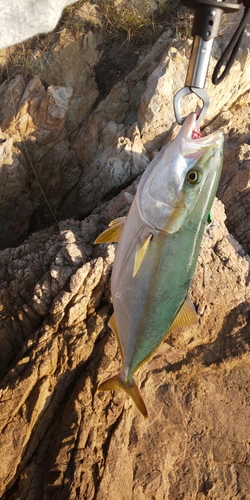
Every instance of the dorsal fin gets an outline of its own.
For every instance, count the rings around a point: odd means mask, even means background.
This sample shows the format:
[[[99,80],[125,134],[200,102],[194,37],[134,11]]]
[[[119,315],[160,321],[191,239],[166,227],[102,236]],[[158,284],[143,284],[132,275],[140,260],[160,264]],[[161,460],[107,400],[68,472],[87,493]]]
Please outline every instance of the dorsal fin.
[[[150,232],[150,234],[143,239],[143,240],[138,242],[136,246],[135,258],[134,262],[133,277],[135,277],[146,255],[149,245],[151,238],[152,240],[152,235]]]
[[[103,232],[98,236],[94,242],[96,244],[107,243],[118,242],[120,238],[122,232],[126,217],[120,217],[110,222],[109,227]]]
[[[168,334],[175,329],[180,327],[193,325],[197,325],[198,323],[198,317],[195,310],[194,306],[189,297],[187,297],[187,298],[179,310],[172,323],[167,332]]]

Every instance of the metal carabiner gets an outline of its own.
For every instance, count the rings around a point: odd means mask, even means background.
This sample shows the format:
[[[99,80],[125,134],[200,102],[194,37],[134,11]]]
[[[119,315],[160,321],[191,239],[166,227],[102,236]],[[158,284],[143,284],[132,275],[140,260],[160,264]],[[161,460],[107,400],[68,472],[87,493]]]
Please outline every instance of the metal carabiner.
[[[184,87],[174,95],[174,109],[176,120],[179,125],[183,124],[184,121],[186,117],[181,117],[180,102],[182,98],[193,93],[197,95],[203,102],[203,106],[200,112],[196,122],[197,126],[199,126],[201,122],[204,118],[207,112],[210,103],[210,99],[207,92],[204,88],[186,87]]]
[[[234,4],[230,4],[225,1],[217,0],[180,0],[183,5],[195,9],[192,33],[193,37],[193,41],[186,79],[185,85],[174,97],[174,110],[177,123],[182,124],[185,118],[181,118],[180,107],[180,100],[184,97],[192,93],[196,94],[203,102],[203,106],[197,120],[198,126],[205,116],[210,103],[209,97],[205,89],[205,85],[214,38],[218,35],[222,16],[224,12],[230,13],[239,10],[240,5]],[[250,2],[249,0],[244,1]]]

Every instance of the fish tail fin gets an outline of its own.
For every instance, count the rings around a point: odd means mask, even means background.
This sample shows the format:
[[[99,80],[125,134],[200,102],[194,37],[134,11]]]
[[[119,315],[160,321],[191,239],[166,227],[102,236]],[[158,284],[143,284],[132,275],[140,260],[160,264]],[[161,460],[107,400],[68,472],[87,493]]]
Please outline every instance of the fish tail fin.
[[[126,382],[124,379],[123,372],[122,372],[112,377],[100,384],[98,390],[102,391],[115,390],[123,390],[130,395],[135,404],[144,417],[147,419],[148,415],[146,407],[139,390],[133,379],[132,383]]]

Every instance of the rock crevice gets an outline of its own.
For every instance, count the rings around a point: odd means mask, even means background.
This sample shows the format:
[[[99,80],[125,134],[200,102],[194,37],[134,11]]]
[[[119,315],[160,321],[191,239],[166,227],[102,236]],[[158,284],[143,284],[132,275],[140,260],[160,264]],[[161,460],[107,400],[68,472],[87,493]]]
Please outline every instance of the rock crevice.
[[[218,90],[209,87],[212,103],[205,125],[204,135],[223,127],[225,134],[225,159],[218,195],[212,210],[214,223],[206,229],[190,294],[199,316],[199,325],[173,332],[135,376],[148,408],[149,418],[144,420],[128,397],[120,392],[97,392],[98,384],[121,369],[121,359],[116,338],[107,326],[112,310],[110,295],[110,278],[116,245],[94,245],[94,240],[112,219],[126,215],[131,204],[140,175],[149,163],[152,152],[176,134],[172,104],[173,93],[184,84],[190,41],[182,45],[168,30],[151,49],[141,53],[136,68],[113,87],[105,99],[95,105],[98,92],[94,77],[94,68],[99,58],[97,38],[91,33],[77,41],[61,34],[49,59],[55,66],[54,80],[45,65],[43,75],[36,76],[27,83],[20,75],[0,86],[1,107],[0,184],[1,263],[0,270],[0,446],[2,453],[0,472],[0,495],[3,500],[78,500],[134,500],[221,499],[226,498],[247,499],[250,491],[249,458],[250,391],[249,378],[250,331],[249,218],[249,55],[244,45],[238,62],[225,82]],[[52,223],[32,169],[38,174],[39,181],[58,220],[58,225],[47,228]],[[227,24],[223,36],[216,45],[211,67],[215,64],[221,45],[234,27]],[[71,54],[76,54],[76,74],[72,74]],[[26,152],[33,157],[31,169]],[[59,72],[63,61],[67,61],[63,72]]]

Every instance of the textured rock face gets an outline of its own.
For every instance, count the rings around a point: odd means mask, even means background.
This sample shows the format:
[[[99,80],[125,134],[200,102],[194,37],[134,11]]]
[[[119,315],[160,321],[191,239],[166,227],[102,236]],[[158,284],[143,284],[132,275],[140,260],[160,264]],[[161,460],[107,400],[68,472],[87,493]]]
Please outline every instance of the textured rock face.
[[[75,15],[81,29],[74,37],[64,30],[47,44],[47,49],[36,53],[33,57],[33,63],[38,74],[27,83],[20,74],[12,80],[4,82],[0,88],[0,113],[1,125],[0,138],[4,141],[13,140],[13,162],[19,162],[22,166],[18,171],[13,165],[13,176],[7,179],[11,186],[3,185],[2,190],[12,191],[12,186],[17,185],[18,203],[15,193],[9,197],[6,208],[0,209],[0,221],[7,230],[1,235],[0,248],[17,244],[35,230],[47,227],[55,222],[42,194],[42,189],[58,220],[71,217],[77,219],[89,215],[101,202],[109,199],[136,178],[145,168],[149,161],[150,154],[177,133],[178,128],[175,122],[173,108],[173,96],[184,84],[192,40],[184,42],[174,39],[170,29],[163,34],[151,49],[141,51],[136,67],[115,85],[105,98],[101,100],[95,77],[95,67],[101,56],[100,12],[94,4],[89,11],[90,19],[83,22],[86,5]],[[245,37],[233,68],[223,84],[217,87],[211,85],[211,74],[216,61],[238,23],[239,16],[235,16],[223,29],[223,37],[216,39],[207,82],[211,103],[205,124],[209,124],[220,112],[231,107],[233,102],[250,88],[248,75],[250,60]],[[185,115],[196,107],[196,102],[187,100],[183,102]],[[19,225],[6,221],[6,212],[10,220],[20,220]],[[248,202],[243,207],[248,220]],[[230,228],[236,232],[237,219]],[[237,217],[242,218],[243,211],[239,208]],[[95,23],[95,27],[89,29],[88,23]],[[249,238],[247,233],[245,239],[245,249]],[[241,233],[248,230],[242,226]],[[226,202],[227,211],[230,205]]]
[[[174,112],[172,102],[172,96],[184,86],[188,62],[190,56],[192,40],[187,40],[186,43],[175,41],[164,54],[159,64],[148,78],[147,85],[140,102],[138,113],[138,119],[141,129],[143,143],[149,151],[159,147],[162,139],[171,137],[169,133],[174,126],[176,130]],[[226,18],[224,27],[222,32],[223,36],[217,38],[214,43],[212,55],[210,62],[206,86],[206,88],[211,99],[211,104],[208,109],[205,122],[207,123],[216,116],[225,106],[229,107],[240,95],[245,93],[249,88],[247,74],[247,68],[250,63],[249,52],[247,46],[247,33],[242,44],[240,54],[239,52],[232,71],[225,79],[222,85],[214,86],[211,81],[211,77],[216,63],[223,51],[226,47],[239,23],[239,20],[242,16],[242,10],[239,14]],[[192,96],[182,100],[181,104],[182,112],[182,116],[185,116],[196,108],[196,104],[201,105],[201,101]],[[240,61],[244,61],[243,66]]]
[[[79,177],[79,168],[73,153],[69,150],[68,143],[64,140],[66,135],[65,123],[72,92],[70,87],[49,86],[46,91],[40,79],[36,76],[26,85],[23,77],[19,75],[11,83],[5,82],[0,86],[1,110],[1,156],[0,175],[3,181],[0,191],[0,219],[1,225],[4,229],[0,238],[0,248],[18,244],[29,231],[41,227],[41,221],[44,217],[45,225],[54,220],[43,214],[43,208],[39,205],[44,204],[43,191],[52,207],[57,207],[61,200],[75,184],[75,175]],[[71,159],[71,171],[69,172],[67,166]],[[35,221],[40,215],[40,226]]]
[[[95,80],[94,68],[98,61],[100,56],[97,46],[102,43],[102,39],[101,35],[89,30],[86,33],[80,34],[76,37],[64,31],[59,36],[57,42],[53,45],[53,49],[44,54],[42,54],[36,66],[36,70],[40,77],[51,84],[69,87],[73,88],[73,96],[68,110],[67,121],[67,128],[70,132],[75,129],[82,120],[89,115],[95,102],[99,95],[97,84]],[[92,5],[92,12],[94,15],[93,9]],[[81,25],[81,18],[79,22]]]
[[[250,334],[248,322],[250,291],[248,282],[249,262],[239,245],[226,231],[222,203],[216,202],[213,207],[214,227],[206,230],[191,295],[199,314],[199,326],[174,332],[159,348],[153,357],[136,375],[149,411],[149,420],[144,420],[132,403],[123,393],[97,393],[97,384],[108,376],[117,372],[121,363],[117,342],[106,327],[111,308],[108,284],[114,255],[114,245],[93,247],[93,242],[107,218],[127,213],[134,189],[129,190],[83,222],[65,222],[60,224],[60,232],[50,229],[34,235],[17,249],[7,249],[1,253],[1,301],[3,305],[1,319],[1,449],[5,450],[0,471],[2,499],[69,498],[93,499],[118,498],[202,498],[207,491],[211,500],[235,495],[239,499],[249,489],[248,448],[250,415],[249,404],[249,346]]]
[[[237,100],[234,106],[225,111],[206,129],[208,132],[216,129],[217,125],[222,126],[227,136],[224,152],[224,165],[219,188],[218,195],[225,205],[227,216],[227,225],[230,231],[242,245],[245,250],[249,253],[250,245],[250,200],[249,196],[250,180],[250,149],[249,142],[250,94],[248,93]]]
[[[98,56],[91,53],[88,77],[90,102],[82,91],[86,83],[82,74],[82,89],[76,87],[77,80],[66,81],[73,65],[61,75],[59,62],[55,74],[58,80],[45,82],[37,76],[26,83],[21,75],[1,85],[0,201],[1,246],[16,245],[25,235],[51,223],[34,171],[54,212],[61,218],[89,216],[82,221],[66,220],[32,235],[16,248],[6,248],[0,252],[0,448],[2,452],[0,472],[0,495],[3,500],[128,500],[194,500],[248,499],[250,488],[249,464],[250,388],[249,378],[250,324],[249,243],[250,239],[249,200],[249,99],[247,73],[249,57],[244,48],[235,69],[239,94],[235,90],[235,79],[228,79],[214,95],[204,134],[223,127],[225,134],[225,159],[218,196],[224,202],[227,219],[221,201],[216,200],[212,209],[214,224],[205,231],[191,293],[199,318],[199,326],[174,331],[135,376],[149,411],[149,419],[143,419],[130,399],[121,392],[103,393],[97,391],[98,384],[120,370],[121,358],[116,339],[107,326],[112,309],[110,294],[110,278],[116,245],[94,246],[93,241],[112,219],[126,214],[132,201],[138,180],[129,185],[147,166],[151,151],[176,134],[170,93],[175,91],[174,70],[176,62],[183,87],[188,42],[182,49],[167,31],[150,51],[139,58],[137,68],[126,76],[89,115],[96,93],[93,68]],[[68,61],[70,51],[65,37],[61,47],[57,44],[58,61]],[[78,89],[82,108],[76,116],[76,130],[71,135]],[[87,58],[71,40],[78,62]],[[227,26],[222,42],[226,42],[231,27]],[[222,92],[225,106],[221,112],[219,101]],[[128,185],[117,197],[112,196]],[[232,106],[233,91],[236,102]]]

